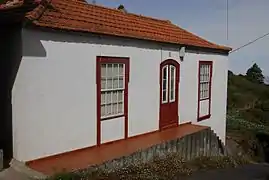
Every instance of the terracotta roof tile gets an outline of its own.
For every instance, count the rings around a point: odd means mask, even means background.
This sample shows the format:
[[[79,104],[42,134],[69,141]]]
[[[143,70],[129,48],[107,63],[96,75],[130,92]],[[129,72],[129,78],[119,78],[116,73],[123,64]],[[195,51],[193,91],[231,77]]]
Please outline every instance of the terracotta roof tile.
[[[48,3],[42,3],[33,11],[26,16],[30,19],[35,26],[66,30],[87,32],[133,38],[178,44],[224,50],[229,51],[231,48],[215,44],[201,38],[173,24],[167,20],[161,20],[130,13],[126,13],[116,9],[112,9],[86,3],[81,0],[53,0],[48,7]],[[49,2],[49,0],[43,0],[43,2]]]

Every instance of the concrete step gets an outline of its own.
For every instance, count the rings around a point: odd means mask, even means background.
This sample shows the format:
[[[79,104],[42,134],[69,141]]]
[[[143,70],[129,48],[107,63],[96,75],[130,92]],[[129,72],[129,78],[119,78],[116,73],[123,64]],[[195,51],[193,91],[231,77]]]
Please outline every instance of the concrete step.
[[[12,168],[7,168],[9,169],[6,169],[0,172],[0,180],[30,180],[30,178],[26,175],[17,171]]]

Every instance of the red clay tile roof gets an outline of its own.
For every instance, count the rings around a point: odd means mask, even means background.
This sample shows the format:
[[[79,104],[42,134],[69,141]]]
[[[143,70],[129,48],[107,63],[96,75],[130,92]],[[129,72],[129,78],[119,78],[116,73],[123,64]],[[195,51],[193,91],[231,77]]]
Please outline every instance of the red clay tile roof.
[[[116,9],[112,9],[86,3],[80,0],[52,0],[48,7],[46,3],[43,3],[32,12],[28,14],[27,18],[31,19],[34,26],[75,31],[95,33],[109,35],[141,39],[148,40],[185,45],[230,51],[231,48],[215,44],[201,38],[173,24],[169,21],[156,19],[130,13],[125,13]],[[50,0],[42,0],[46,2]]]

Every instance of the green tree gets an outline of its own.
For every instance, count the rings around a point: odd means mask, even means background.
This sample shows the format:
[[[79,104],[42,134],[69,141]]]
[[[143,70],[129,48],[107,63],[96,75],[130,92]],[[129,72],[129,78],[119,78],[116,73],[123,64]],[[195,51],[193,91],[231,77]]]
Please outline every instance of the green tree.
[[[253,66],[248,69],[246,74],[246,78],[251,81],[255,83],[263,84],[264,82],[264,77],[262,73],[262,71],[259,66],[255,63],[254,62]]]

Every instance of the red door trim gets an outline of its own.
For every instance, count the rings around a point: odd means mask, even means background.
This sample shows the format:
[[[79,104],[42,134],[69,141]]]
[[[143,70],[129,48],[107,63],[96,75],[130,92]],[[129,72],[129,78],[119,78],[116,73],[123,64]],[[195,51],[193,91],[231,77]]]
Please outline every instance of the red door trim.
[[[180,64],[176,61],[172,59],[168,59],[160,63],[159,78],[160,91],[159,102],[159,130],[161,130],[172,127],[178,126],[179,120],[178,116],[179,96],[179,90],[180,72]],[[166,65],[174,65],[176,68],[176,74],[175,91],[175,101],[177,108],[177,116],[175,120],[175,123],[169,125],[164,127],[162,127],[161,122],[161,115],[162,97],[162,68]],[[168,78],[170,75],[170,70],[168,70]],[[168,90],[168,101],[169,99],[169,95],[170,95]],[[168,88],[170,82],[168,80]]]
[[[204,120],[209,119],[211,116],[211,99],[212,91],[211,93],[212,89],[212,82],[213,66],[213,61],[199,61],[198,72],[198,101],[197,116],[197,120],[198,122]],[[206,99],[201,99],[200,94],[200,66],[203,65],[210,65],[210,73],[209,90],[209,97]],[[200,102],[205,100],[209,100],[209,107],[208,114],[201,117],[200,116]]]
[[[129,80],[130,62],[129,64],[130,59],[127,57],[117,57],[101,56],[97,56],[96,61],[96,94],[97,100],[96,98],[97,122],[97,145],[99,146],[101,143],[101,73],[100,69],[101,67],[101,63],[121,63],[125,64],[125,82],[124,101],[124,116],[123,114],[125,120],[124,124],[124,139],[127,139],[128,137],[128,86]],[[107,118],[105,120],[117,118],[123,116],[113,116],[115,117]]]

